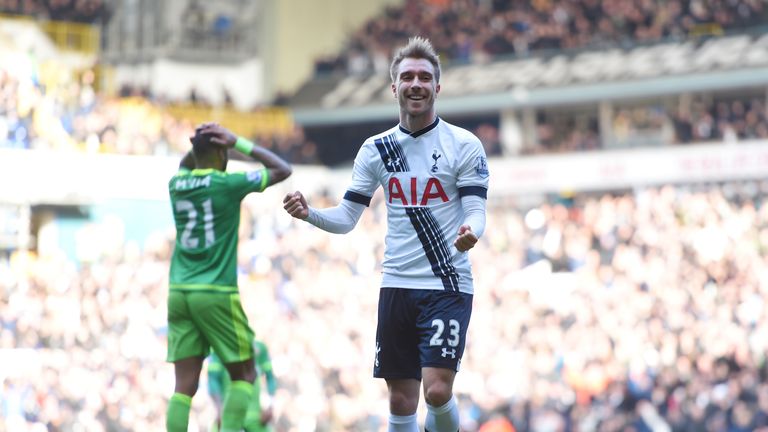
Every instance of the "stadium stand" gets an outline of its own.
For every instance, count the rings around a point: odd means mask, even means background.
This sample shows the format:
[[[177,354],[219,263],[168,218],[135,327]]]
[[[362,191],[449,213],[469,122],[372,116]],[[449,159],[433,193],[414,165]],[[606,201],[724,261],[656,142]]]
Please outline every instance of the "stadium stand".
[[[391,54],[388,50],[412,34],[429,34],[436,42],[436,48],[447,64],[483,63],[506,56],[522,57],[541,52],[560,52],[577,49],[602,49],[686,39],[692,36],[714,36],[765,24],[767,10],[764,3],[757,0],[731,2],[723,0],[702,1],[656,0],[634,3],[609,0],[522,2],[507,0],[479,1],[472,0],[440,1],[406,0],[403,5],[390,7],[385,13],[370,20],[351,34],[346,45],[335,58],[324,58],[317,61],[317,72],[321,74],[340,72],[345,74],[386,73]]]
[[[213,109],[209,106],[165,103],[148,95],[129,92],[113,97],[100,90],[99,67],[85,56],[79,57],[75,64],[67,61],[54,45],[44,41],[23,45],[27,40],[43,37],[43,32],[23,21],[9,20],[0,23],[0,31],[26,36],[3,40],[6,50],[0,61],[0,89],[2,101],[0,108],[0,147],[40,150],[82,151],[88,153],[110,153],[132,155],[180,155],[185,151],[193,122],[213,120],[224,122],[240,133],[254,138],[283,155],[290,155],[294,163],[311,163],[317,160],[313,142],[304,139],[301,129],[294,124],[286,110],[278,107],[271,107],[245,112],[226,107]],[[25,48],[33,49],[36,55],[30,56],[25,52]]]
[[[55,0],[51,1],[35,0],[29,0],[25,1],[6,1],[0,4],[0,13],[16,15],[26,17],[32,17],[38,20],[66,21],[70,22],[91,24],[108,20],[111,13],[109,3],[102,0]]]
[[[626,40],[623,47],[597,51],[558,51],[556,56],[536,56],[468,65],[449,61],[443,79],[445,90],[440,110],[446,118],[490,138],[486,149],[489,155],[534,154],[721,140],[731,141],[766,136],[764,90],[767,40],[760,28],[739,26],[756,24],[766,13],[759,2],[745,2],[724,7],[731,15],[715,14],[730,25],[720,25],[732,35],[667,39],[661,45],[637,45],[651,40]],[[100,69],[72,71],[87,81],[80,81],[88,107],[78,107],[79,101],[67,100],[78,91],[61,91],[67,82],[40,82],[38,69],[47,66],[33,59],[32,69],[3,78],[9,106],[18,98],[17,85],[33,85],[32,95],[43,93],[22,101],[15,115],[6,116],[3,147],[33,147],[74,148],[129,154],[178,154],[179,130],[190,129],[178,116],[163,118],[162,112],[181,113],[185,119],[199,119],[212,113],[196,96],[189,100],[197,105],[175,110],[149,92],[122,89],[127,102],[107,97],[100,87]],[[215,110],[219,119],[252,136],[293,157],[295,163],[321,163],[332,165],[348,163],[373,122],[390,122],[390,108],[376,110],[362,120],[358,117],[381,105],[389,90],[385,73],[363,78],[353,73],[344,78],[312,79],[285,103],[296,111],[298,126],[287,120],[279,131],[247,130],[247,126],[273,124],[275,117],[268,112],[249,117],[234,112],[223,114],[221,109]],[[136,100],[156,118],[147,125],[161,124],[164,131],[147,131],[140,137],[118,147],[109,141],[118,128],[143,130],[146,125],[117,124],[114,118],[104,118],[106,114],[135,109]],[[29,119],[37,104],[53,104],[55,111],[41,123]],[[49,144],[32,144],[41,129],[65,129]],[[509,138],[504,111],[509,109],[520,125],[517,137]],[[447,10],[438,4],[424,7],[426,17],[436,18]],[[731,71],[717,79],[702,75],[702,71]],[[507,6],[497,1],[493,13],[508,14]],[[450,8],[471,7],[476,2],[451,2]],[[617,86],[597,89],[591,84],[615,81]],[[311,119],[322,116],[349,121],[353,124]],[[566,113],[559,110],[565,102],[572,106]],[[472,91],[471,103],[461,91]],[[286,140],[299,147],[287,150]],[[548,11],[558,16],[558,7]],[[687,15],[675,21],[687,22]]]
[[[494,206],[488,220],[495,229],[473,257],[479,284],[468,351],[457,383],[467,431],[478,430],[500,413],[519,430],[626,430],[658,423],[678,431],[698,425],[706,430],[754,430],[768,421],[768,387],[765,383],[766,326],[764,249],[768,223],[768,208],[762,203],[768,184],[754,181],[697,186],[652,187],[627,193],[588,194],[521,207],[508,202]],[[59,253],[43,255],[17,253],[0,268],[4,288],[1,315],[4,386],[3,424],[9,431],[37,423],[67,431],[79,424],[92,431],[100,425],[118,430],[155,430],[162,427],[162,398],[171,383],[171,371],[163,364],[165,284],[172,236],[158,231],[142,246],[121,241],[120,226],[92,226],[80,241],[85,259],[77,265]],[[378,202],[349,242],[336,242],[314,229],[287,221],[258,199],[247,208],[243,234],[247,240],[240,251],[244,306],[260,333],[270,335],[275,371],[282,383],[276,402],[280,430],[379,430],[384,419],[381,384],[370,378],[372,334],[366,331],[376,311],[377,256],[381,251],[383,208]],[[197,421],[204,425],[212,407],[201,399],[196,408]]]
[[[765,24],[768,10],[762,2],[647,1],[639,5],[613,1],[487,2],[469,0],[446,2],[407,1],[357,29],[335,59],[322,59],[321,70],[289,99],[297,121],[305,127],[307,136],[317,141],[324,164],[343,164],[350,160],[368,130],[375,130],[392,115],[386,57],[390,55],[387,49],[410,33],[435,36],[445,67],[442,77],[443,91],[438,104],[442,117],[476,131],[475,124],[496,128],[502,142],[488,153],[508,156],[663,145],[760,137],[766,121],[764,106],[767,66]],[[715,122],[712,112],[719,102],[755,107],[746,128],[746,112],[740,108]],[[345,129],[338,140],[331,143],[329,137],[341,120]],[[475,22],[489,22],[489,26],[476,26]],[[488,49],[488,44],[508,49]]]
[[[474,130],[487,148],[492,176],[487,234],[471,255],[477,279],[474,315],[467,349],[456,384],[465,432],[578,430],[591,431],[768,431],[768,204],[768,140],[768,37],[763,27],[768,9],[762,0],[617,1],[408,0],[352,31],[347,47],[317,63],[317,75],[282,102],[294,112],[280,132],[251,130],[250,135],[300,166],[289,184],[246,202],[241,229],[240,270],[243,305],[258,334],[267,335],[280,388],[274,400],[277,431],[382,431],[388,414],[383,384],[371,378],[373,334],[385,210],[378,195],[356,229],[342,241],[285,217],[275,205],[290,187],[314,191],[310,200],[319,207],[340,197],[349,173],[344,168],[365,136],[395,121],[390,102],[383,108],[389,50],[418,28],[438,41],[446,63],[446,91],[437,108],[447,119]],[[179,114],[146,88],[115,97],[104,90],[99,66],[56,51],[56,42],[47,41],[30,57],[23,44],[39,39],[15,19],[0,21],[0,40],[0,237],[0,431],[162,431],[165,401],[173,385],[172,368],[164,362],[168,263],[173,244],[164,183],[186,145],[194,120],[213,112],[201,103]],[[97,24],[92,14],[64,15],[51,5],[102,5],[101,1],[1,2],[0,12]],[[236,43],[237,23],[206,13],[206,29],[222,32],[204,44],[211,49]],[[194,400],[191,429],[204,431],[215,416],[213,403],[202,395]],[[234,113],[223,121],[255,123]]]

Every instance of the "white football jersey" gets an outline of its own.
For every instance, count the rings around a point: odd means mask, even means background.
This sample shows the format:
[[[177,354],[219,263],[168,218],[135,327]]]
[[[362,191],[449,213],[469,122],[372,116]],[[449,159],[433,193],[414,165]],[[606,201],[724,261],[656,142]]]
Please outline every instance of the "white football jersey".
[[[417,132],[410,132],[398,125],[391,129],[367,139],[359,150],[354,163],[351,185],[343,198],[368,206],[374,193],[379,186],[383,187],[387,210],[388,226],[383,264],[382,287],[460,291],[473,294],[473,282],[468,254],[459,252],[453,244],[459,228],[465,220],[460,197],[473,194],[487,199],[489,173],[485,152],[479,139],[470,132],[437,118],[431,125]]]

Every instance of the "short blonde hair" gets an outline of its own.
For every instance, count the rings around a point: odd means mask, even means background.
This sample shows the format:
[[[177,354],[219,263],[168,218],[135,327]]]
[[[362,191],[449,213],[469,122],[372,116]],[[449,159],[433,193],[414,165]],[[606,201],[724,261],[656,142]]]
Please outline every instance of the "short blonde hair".
[[[439,84],[441,70],[439,57],[429,40],[420,36],[416,36],[410,38],[407,44],[399,49],[394,56],[390,68],[390,73],[393,84],[397,81],[397,76],[399,65],[405,58],[426,59],[432,64],[435,70],[435,82]]]

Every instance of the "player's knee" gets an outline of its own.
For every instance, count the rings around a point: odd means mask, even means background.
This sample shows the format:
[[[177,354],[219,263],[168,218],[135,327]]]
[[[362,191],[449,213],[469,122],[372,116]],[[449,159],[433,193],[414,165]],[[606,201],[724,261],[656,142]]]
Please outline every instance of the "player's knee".
[[[430,405],[434,407],[438,407],[447,403],[452,398],[452,386],[448,383],[441,381],[435,381],[437,382],[430,383],[424,390],[425,401]]]
[[[256,369],[251,368],[245,370],[243,380],[252,383],[254,383],[257,378],[257,374],[255,370]]]
[[[253,361],[252,359],[242,362],[233,363],[227,364],[225,366],[230,376],[233,381],[246,381],[251,383],[255,382],[257,375]]]
[[[175,388],[175,392],[187,395],[193,397],[197,391],[199,384],[199,380],[191,379],[186,380],[181,380],[177,381]]]
[[[399,392],[392,392],[389,397],[390,413],[397,415],[411,415],[416,412],[418,405],[418,397],[414,399],[408,396],[407,394]]]
[[[230,376],[233,381],[246,381],[251,383],[255,382],[257,375],[255,369],[246,367],[239,367],[235,368],[232,368],[236,370],[230,370]]]

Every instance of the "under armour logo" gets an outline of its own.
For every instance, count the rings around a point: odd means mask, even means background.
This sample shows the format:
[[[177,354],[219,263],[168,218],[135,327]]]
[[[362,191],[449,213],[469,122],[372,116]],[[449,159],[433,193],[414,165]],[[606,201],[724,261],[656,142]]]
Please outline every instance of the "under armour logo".
[[[450,355],[452,359],[455,359],[456,357],[456,349],[452,349],[442,348],[442,357],[447,358],[448,355]]]
[[[433,151],[432,158],[434,161],[434,163],[431,169],[432,172],[436,172],[438,170],[437,163],[438,159],[442,156],[439,154],[438,153],[436,149]]]
[[[386,162],[386,165],[392,168],[393,169],[397,169],[400,165],[401,162],[399,157],[389,157]]]
[[[381,350],[378,341],[376,345],[375,358],[375,366],[378,367],[379,367],[379,354]]]

